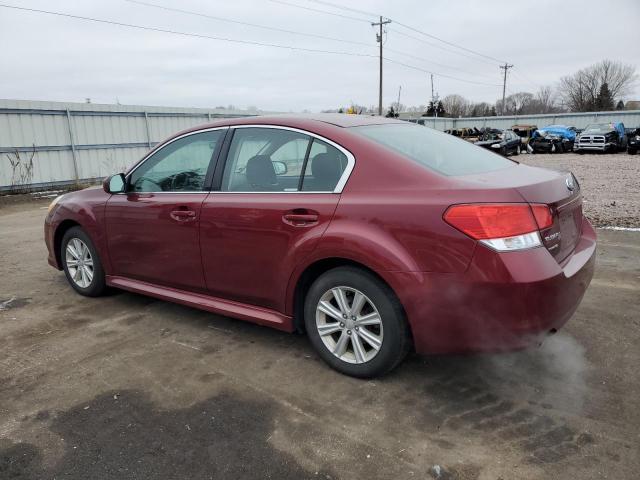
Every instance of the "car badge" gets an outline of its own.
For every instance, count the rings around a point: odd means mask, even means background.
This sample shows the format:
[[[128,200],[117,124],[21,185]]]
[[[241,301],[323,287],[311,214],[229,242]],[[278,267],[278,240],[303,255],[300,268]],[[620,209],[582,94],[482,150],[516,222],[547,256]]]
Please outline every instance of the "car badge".
[[[572,174],[571,176],[567,177],[565,181],[567,187],[569,191],[573,192],[575,188],[575,184],[574,179]]]

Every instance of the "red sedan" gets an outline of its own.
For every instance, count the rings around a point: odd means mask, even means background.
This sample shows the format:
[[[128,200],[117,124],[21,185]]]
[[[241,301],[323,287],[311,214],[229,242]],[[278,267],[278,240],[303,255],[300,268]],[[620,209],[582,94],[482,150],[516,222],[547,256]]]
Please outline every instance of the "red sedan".
[[[82,295],[98,296],[111,286],[288,331],[305,331],[320,356],[335,369],[360,378],[380,375],[394,368],[412,347],[420,354],[508,350],[536,344],[562,326],[573,315],[593,276],[596,242],[595,231],[583,215],[580,188],[573,175],[526,166],[438,131],[408,123],[376,117],[321,115],[260,117],[226,120],[183,132],[161,143],[126,173],[107,177],[102,189],[89,189],[64,195],[52,203],[44,225],[50,265],[64,271],[72,287]]]

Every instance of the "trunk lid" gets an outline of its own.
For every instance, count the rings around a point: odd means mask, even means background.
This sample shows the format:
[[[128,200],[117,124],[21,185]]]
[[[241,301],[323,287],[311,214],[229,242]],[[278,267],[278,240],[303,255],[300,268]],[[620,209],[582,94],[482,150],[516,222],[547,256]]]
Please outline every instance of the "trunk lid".
[[[488,189],[512,187],[527,203],[538,203],[548,205],[551,209],[553,220],[552,226],[540,232],[543,244],[559,263],[568,257],[574,250],[582,233],[582,198],[579,184],[571,172],[561,172],[519,164],[514,168],[505,169],[478,175],[465,177],[465,181]]]

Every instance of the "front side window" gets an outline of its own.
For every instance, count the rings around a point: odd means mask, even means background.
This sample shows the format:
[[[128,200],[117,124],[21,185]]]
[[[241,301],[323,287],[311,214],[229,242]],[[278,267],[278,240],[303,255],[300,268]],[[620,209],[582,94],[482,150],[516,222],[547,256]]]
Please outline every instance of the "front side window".
[[[130,175],[128,191],[137,192],[172,192],[199,191],[203,190],[206,174],[216,148],[222,137],[224,130],[213,130],[189,135],[174,141],[162,148],[146,160]]]
[[[401,124],[390,123],[386,124],[351,127],[352,132],[362,135],[434,171],[447,176],[470,175],[493,171],[515,166],[517,163],[463,140],[436,130],[408,124]]]
[[[254,127],[256,128],[239,128],[235,130],[227,158],[222,181],[221,190],[231,192],[293,192],[300,191],[333,192],[347,165],[347,158],[342,152],[327,143],[302,133],[283,129]]]

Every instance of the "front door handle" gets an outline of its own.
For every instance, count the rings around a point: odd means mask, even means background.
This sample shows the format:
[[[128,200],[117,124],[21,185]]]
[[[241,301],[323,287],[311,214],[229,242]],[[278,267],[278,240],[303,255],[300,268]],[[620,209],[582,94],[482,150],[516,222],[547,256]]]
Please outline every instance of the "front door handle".
[[[191,210],[175,210],[170,213],[171,218],[177,221],[183,222],[186,221],[194,220],[196,216],[196,212]]]
[[[300,213],[288,213],[283,215],[284,222],[294,226],[305,226],[313,224],[318,222],[318,215],[316,214],[308,213],[304,214]]]

